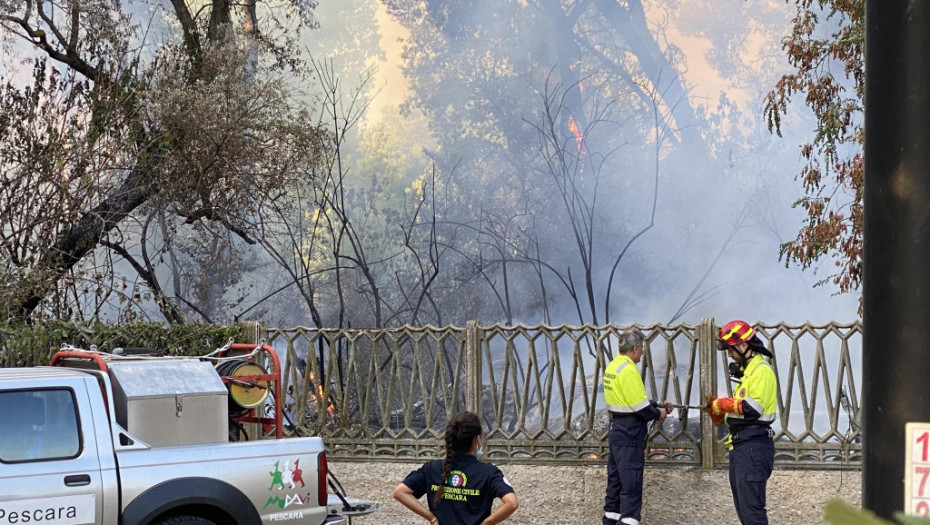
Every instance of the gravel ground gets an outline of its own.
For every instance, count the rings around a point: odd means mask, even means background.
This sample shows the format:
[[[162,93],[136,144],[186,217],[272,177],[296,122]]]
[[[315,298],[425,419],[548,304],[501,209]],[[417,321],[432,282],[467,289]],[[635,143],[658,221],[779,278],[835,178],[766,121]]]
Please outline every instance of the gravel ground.
[[[515,465],[502,464],[501,469],[514,486],[521,506],[516,513],[503,523],[510,525],[549,524],[568,525],[597,525],[601,522],[603,499],[606,482],[606,467],[562,467]],[[739,525],[733,506],[726,469],[711,471],[647,468],[645,478],[643,525]],[[776,470],[768,482],[768,498],[769,520],[774,525],[824,525],[822,507],[829,499],[837,497],[857,507],[861,506],[861,472],[789,470]],[[338,478],[351,497],[382,501],[382,510],[369,516],[353,519],[352,524],[424,525],[424,521],[391,498],[392,489],[417,465],[412,463],[346,462],[330,459],[330,469]]]

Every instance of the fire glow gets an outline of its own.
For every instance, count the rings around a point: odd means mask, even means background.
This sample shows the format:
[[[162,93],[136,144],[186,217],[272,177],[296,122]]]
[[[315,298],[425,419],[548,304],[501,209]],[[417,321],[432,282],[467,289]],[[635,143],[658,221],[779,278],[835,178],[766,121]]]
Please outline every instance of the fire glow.
[[[320,406],[319,400],[324,398],[324,393],[322,385],[317,384],[315,377],[312,371],[308,371],[308,380],[313,387],[313,392],[308,393],[308,400],[318,407]],[[335,417],[336,411],[332,402],[328,402],[326,410],[330,417]]]
[[[579,126],[575,120],[573,115],[569,115],[568,124],[568,128],[570,132],[574,135],[579,155],[582,153],[584,137],[580,130]]]

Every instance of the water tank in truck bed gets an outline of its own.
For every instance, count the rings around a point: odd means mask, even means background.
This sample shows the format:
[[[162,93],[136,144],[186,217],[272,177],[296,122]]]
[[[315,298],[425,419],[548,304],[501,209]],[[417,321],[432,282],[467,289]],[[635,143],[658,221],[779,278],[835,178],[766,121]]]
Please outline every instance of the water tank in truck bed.
[[[134,436],[155,447],[224,442],[228,440],[228,418],[227,389],[212,365],[207,362],[191,359],[109,361],[108,368],[114,392],[114,407],[118,422]]]

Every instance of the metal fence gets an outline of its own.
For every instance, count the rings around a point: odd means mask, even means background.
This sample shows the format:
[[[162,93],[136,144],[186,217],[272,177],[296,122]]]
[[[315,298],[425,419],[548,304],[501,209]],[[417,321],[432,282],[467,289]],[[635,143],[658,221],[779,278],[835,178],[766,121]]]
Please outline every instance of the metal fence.
[[[442,455],[441,437],[449,415],[468,409],[482,415],[487,437],[486,453],[494,462],[517,462],[577,464],[604,462],[607,452],[607,417],[601,384],[604,367],[615,354],[618,336],[627,326],[481,326],[470,322],[464,327],[408,327],[385,329],[260,328],[259,333],[284,359],[287,412],[295,423],[326,438],[330,456],[342,459],[420,461]],[[859,469],[861,464],[861,436],[857,420],[861,371],[861,323],[812,325],[757,324],[755,328],[775,357],[771,360],[778,379],[778,416],[775,423],[776,465],[793,467]],[[703,404],[704,394],[732,395],[725,353],[716,351],[714,319],[705,319],[699,324],[637,326],[645,333],[647,342],[640,369],[651,399],[684,405]],[[650,464],[716,468],[726,464],[725,428],[717,428],[697,411],[679,411],[649,430],[646,458]]]

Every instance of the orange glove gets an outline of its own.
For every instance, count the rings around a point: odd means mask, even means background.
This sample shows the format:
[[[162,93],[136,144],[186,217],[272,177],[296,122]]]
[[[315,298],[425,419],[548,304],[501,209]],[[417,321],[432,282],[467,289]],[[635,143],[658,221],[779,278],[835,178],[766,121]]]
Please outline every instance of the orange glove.
[[[712,413],[712,408],[713,402],[718,398],[711,393],[707,393],[706,396],[706,401],[705,410],[709,412],[710,413]]]
[[[725,413],[719,410],[718,399],[713,394],[709,393],[706,396],[706,404],[705,409],[711,418],[714,426],[720,426],[725,421]]]

